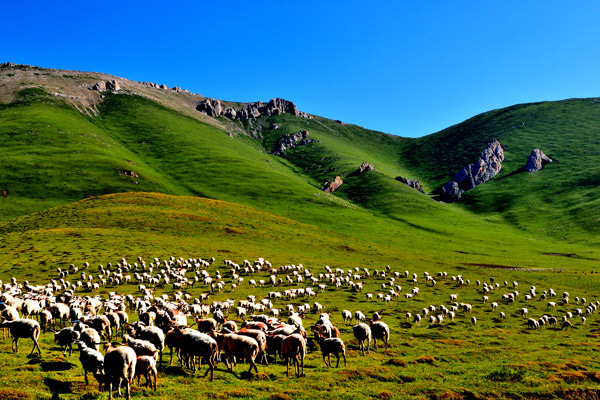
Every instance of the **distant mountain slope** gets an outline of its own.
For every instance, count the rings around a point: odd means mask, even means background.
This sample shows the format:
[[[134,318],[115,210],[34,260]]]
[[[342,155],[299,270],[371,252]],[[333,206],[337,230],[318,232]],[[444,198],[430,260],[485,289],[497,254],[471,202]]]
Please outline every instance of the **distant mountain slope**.
[[[385,222],[382,237],[396,230],[409,242],[420,236],[451,235],[469,241],[477,229],[500,232],[507,224],[537,236],[596,244],[599,171],[596,164],[600,115],[596,98],[519,105],[485,113],[435,134],[416,139],[402,138],[315,116],[309,119],[285,113],[258,116],[254,119],[211,117],[195,109],[205,97],[176,88],[166,88],[102,74],[2,64],[0,70],[0,146],[5,150],[0,162],[0,189],[8,189],[8,197],[2,204],[0,219],[9,219],[92,196],[137,191],[212,198],[263,210],[283,217],[357,236],[361,230],[344,219]],[[466,193],[458,205],[442,204],[393,179],[398,176],[420,180],[428,194],[436,190],[460,168],[475,161],[483,148],[495,137],[506,147],[502,173],[491,181]],[[556,161],[536,174],[520,172],[532,148],[539,147]],[[311,141],[278,155],[271,154],[283,136],[306,130]],[[332,196],[320,191],[324,183],[338,176],[345,182]],[[112,79],[121,86],[118,91],[98,91],[91,88]],[[370,162],[375,170],[357,173],[362,162]],[[243,107],[242,103],[223,102],[224,107]]]
[[[403,158],[412,162],[415,170],[435,187],[439,187],[464,165],[474,162],[485,145],[496,137],[505,148],[505,160],[502,165],[503,171],[493,180],[466,193],[460,203],[469,209],[481,215],[497,215],[515,226],[526,230],[536,235],[549,236],[559,239],[598,243],[599,226],[597,222],[600,217],[599,200],[600,167],[597,162],[600,149],[600,99],[590,98],[518,105],[485,113],[435,134],[420,138],[410,144],[402,154]],[[555,161],[536,173],[527,173],[522,170],[533,148],[539,148]]]

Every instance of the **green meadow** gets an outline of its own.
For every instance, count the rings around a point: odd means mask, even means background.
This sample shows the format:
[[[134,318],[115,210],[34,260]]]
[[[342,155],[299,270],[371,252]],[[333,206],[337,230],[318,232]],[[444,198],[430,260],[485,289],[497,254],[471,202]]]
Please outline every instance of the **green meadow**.
[[[222,117],[212,119],[186,107],[196,99],[185,94],[155,93],[124,82],[119,93],[88,94],[97,114],[80,112],[85,106],[52,94],[49,83],[29,70],[0,70],[0,92],[10,90],[11,99],[0,105],[0,188],[9,192],[0,202],[0,278],[5,284],[12,277],[40,285],[57,278],[57,269],[89,262],[89,273],[96,274],[99,264],[172,257],[217,259],[208,272],[222,271],[225,291],[211,294],[210,301],[266,297],[269,292],[313,285],[309,282],[251,289],[248,280],[269,280],[269,273],[261,270],[232,291],[232,275],[222,260],[244,261],[263,257],[275,266],[301,264],[316,276],[325,272],[325,265],[359,274],[365,290],[357,293],[347,285],[337,289],[331,283],[314,298],[274,301],[274,308],[318,302],[324,305],[346,344],[348,365],[327,369],[316,346],[309,349],[304,378],[285,377],[285,366],[278,360],[259,366],[259,374],[247,375],[247,364],[237,364],[234,375],[220,362],[213,383],[203,377],[206,367],[195,374],[175,362],[160,369],[157,392],[135,385],[132,398],[230,398],[291,399],[303,398],[458,399],[598,399],[600,320],[597,313],[585,314],[586,305],[599,300],[598,169],[600,110],[596,98],[519,105],[485,113],[437,133],[417,139],[402,138],[315,116],[310,120],[287,114],[257,118],[252,125]],[[10,339],[0,341],[0,399],[105,399],[109,394],[85,385],[77,351],[70,358],[62,356],[49,333],[41,334],[42,357],[28,358],[31,340],[20,340],[21,353],[12,354]],[[468,192],[458,204],[442,204],[431,194],[463,166],[476,161],[486,144],[496,137],[505,148],[503,170],[495,179]],[[341,310],[381,311],[391,331],[390,348],[373,350],[363,358],[350,328],[342,323]],[[454,319],[432,324],[422,308],[451,306],[449,294],[458,294],[458,302],[474,304],[471,315],[458,310]],[[315,142],[289,150],[284,158],[270,154],[280,137],[307,129]],[[99,74],[65,76],[51,69],[45,79],[57,79],[64,91],[99,81]],[[534,175],[521,171],[532,149],[538,147],[554,160]],[[403,287],[394,302],[368,301],[365,293],[388,293],[394,271],[400,274],[392,284]],[[137,293],[137,284],[101,287],[98,292],[80,291],[81,296]],[[536,330],[527,328],[527,319],[545,315],[558,317],[559,325]],[[428,195],[422,194],[393,179],[398,176],[419,179]],[[320,190],[324,182],[340,175],[345,183],[331,195]],[[563,315],[581,308],[586,321],[575,315],[571,328],[561,329]],[[183,290],[195,298],[211,289],[197,285]],[[503,304],[502,295],[516,290],[520,293],[515,304]],[[357,173],[362,162],[372,163],[376,170]],[[558,298],[542,300],[540,294],[553,288]],[[157,287],[155,294],[173,294],[172,287]],[[305,328],[316,322],[319,315],[307,314]],[[535,299],[524,299],[532,285],[538,290]],[[408,300],[404,295],[417,286],[421,293]],[[570,292],[569,304],[561,304],[562,292]],[[424,316],[419,326],[406,314]],[[435,277],[436,286],[425,281],[425,272]],[[499,286],[484,294],[483,283]],[[557,301],[556,309],[548,309],[547,301]],[[528,317],[520,315],[523,307],[528,307]],[[491,302],[499,302],[498,310],[492,311]]]

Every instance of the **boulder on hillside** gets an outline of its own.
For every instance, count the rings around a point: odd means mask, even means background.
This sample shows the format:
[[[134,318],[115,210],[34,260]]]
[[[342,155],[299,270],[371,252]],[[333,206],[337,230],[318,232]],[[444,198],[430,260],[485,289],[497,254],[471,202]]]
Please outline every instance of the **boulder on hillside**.
[[[106,82],[102,81],[99,81],[93,85],[91,89],[95,91],[102,92],[106,91],[107,90],[106,86]]]
[[[167,85],[166,84],[162,84],[161,86],[160,84],[160,89],[164,90],[168,90],[169,89]]]
[[[410,179],[399,176],[395,178],[395,179],[416,190],[424,194],[425,194],[425,192],[420,183],[418,180],[414,180]]]
[[[110,80],[108,81],[100,81],[94,84],[90,89],[96,91],[101,92],[108,91],[115,92],[121,89],[119,83],[115,80]]]
[[[111,80],[106,82],[106,89],[112,92],[116,92],[116,91],[120,90],[120,86],[118,82],[114,80]]]
[[[261,116],[271,116],[280,115],[286,113],[300,117],[309,119],[313,118],[309,114],[299,111],[293,102],[279,98],[272,99],[266,104],[260,101],[244,104],[239,108],[232,108],[225,116],[224,112],[220,114],[232,119],[250,119],[257,118]],[[202,106],[202,102],[197,108],[198,111],[205,112],[211,116],[215,116],[210,113]]]
[[[441,190],[441,200],[447,202],[456,202],[464,192],[488,181],[499,173],[502,169],[501,164],[504,159],[504,155],[502,145],[495,139],[486,146],[476,163],[467,165],[454,175],[453,179],[444,185]]]
[[[280,98],[275,98],[270,100],[266,107],[265,111],[266,115],[280,115],[284,113],[287,113],[298,116],[298,110],[294,103],[288,100]]]
[[[214,117],[219,117],[222,113],[222,108],[220,100],[210,98],[206,98],[201,102],[197,105],[196,109],[199,111],[204,113],[209,116]]]
[[[525,168],[525,171],[530,172],[536,172],[542,169],[544,164],[552,162],[553,160],[543,153],[539,148],[534,148],[528,158]]]
[[[237,115],[237,114],[236,110],[230,107],[223,110],[223,116],[224,116],[231,119],[235,119]]]
[[[452,203],[458,201],[461,197],[465,190],[461,190],[457,182],[453,181],[449,181],[442,186],[440,193],[440,197],[442,201]]]
[[[329,181],[324,184],[321,190],[325,192],[330,194],[337,190],[343,183],[343,180],[339,177],[341,176],[336,176],[334,180],[330,182]]]
[[[293,134],[288,134],[283,136],[278,142],[272,154],[282,157],[284,157],[287,150],[303,145],[314,142],[320,142],[315,139],[309,139],[309,131],[303,130]]]
[[[359,168],[359,173],[364,173],[362,172],[370,171],[374,170],[374,169],[373,165],[367,162],[363,162]]]

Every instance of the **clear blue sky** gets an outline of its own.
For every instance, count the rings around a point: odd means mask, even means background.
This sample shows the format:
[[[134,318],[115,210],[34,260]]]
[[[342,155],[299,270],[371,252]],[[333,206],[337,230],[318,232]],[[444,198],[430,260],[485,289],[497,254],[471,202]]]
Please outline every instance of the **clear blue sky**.
[[[433,133],[484,111],[524,102],[600,96],[600,1],[363,1],[191,1],[167,6],[165,1],[45,1],[9,1],[2,4],[3,33],[0,39],[0,60],[54,68],[104,72],[130,79],[182,87],[206,96],[235,101],[253,101],[281,97],[292,100],[303,111],[398,135],[415,137]]]

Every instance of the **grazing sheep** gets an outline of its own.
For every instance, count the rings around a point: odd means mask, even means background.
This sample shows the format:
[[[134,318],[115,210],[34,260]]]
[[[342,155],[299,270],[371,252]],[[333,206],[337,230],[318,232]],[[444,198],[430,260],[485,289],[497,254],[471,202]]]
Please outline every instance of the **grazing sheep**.
[[[214,380],[214,372],[215,364],[219,351],[217,343],[214,338],[204,333],[191,329],[186,329],[175,326],[174,331],[175,340],[179,343],[179,347],[183,357],[188,361],[188,367],[191,367],[194,372],[196,371],[195,357],[199,357],[207,362],[209,366],[205,376],[210,372],[211,375],[210,380]]]
[[[352,315],[351,311],[347,310],[343,310],[342,313],[343,320],[345,325],[347,325],[351,323],[352,319]]]
[[[85,343],[87,347],[95,349],[97,351],[99,351],[99,347],[101,339],[97,331],[93,328],[83,328],[80,332],[80,340]],[[78,326],[83,326],[78,324],[74,326],[74,330],[78,330]]]
[[[42,328],[43,332],[45,332],[49,330],[51,325],[53,321],[53,317],[51,312],[48,309],[41,311],[39,315],[41,328]]]
[[[72,327],[67,327],[54,334],[54,339],[57,343],[61,349],[64,356],[66,356],[67,348],[69,352],[70,357],[72,353],[72,344],[76,342],[80,339],[80,333]]]
[[[389,339],[390,334],[388,325],[382,321],[372,322],[371,320],[370,325],[371,331],[374,342],[374,348],[377,349],[377,339],[381,339],[384,343],[387,350]]]
[[[140,339],[136,339],[126,334],[123,337],[124,343],[135,351],[137,357],[142,356],[148,356],[153,358],[156,360],[158,357],[158,351],[154,345],[150,341]]]
[[[282,337],[280,347],[279,347],[281,355],[285,360],[286,364],[286,375],[289,376],[289,359],[292,358],[296,377],[305,376],[304,371],[304,359],[307,353],[306,346],[306,342],[301,334],[295,333],[288,336],[276,335]]]
[[[198,328],[198,331],[205,333],[209,333],[217,329],[217,321],[213,318],[209,318],[205,319],[198,319],[196,320]]]
[[[539,322],[533,318],[529,318],[527,322],[528,327],[531,329],[539,329]]]
[[[476,317],[472,316],[474,317],[471,317],[471,321],[472,325],[474,325],[478,322],[477,321]]]
[[[365,341],[367,344],[367,353],[371,352],[370,351],[370,345],[372,337],[370,328],[367,324],[363,323],[359,323],[351,328],[353,329],[354,337],[358,340],[359,346],[362,352],[363,356],[365,355]]]
[[[110,344],[108,344],[106,354],[104,358],[105,381],[105,385],[108,386],[109,394],[109,399],[113,399],[113,385],[115,385],[120,396],[122,395],[121,390],[121,384],[124,380],[126,389],[126,398],[130,400],[130,386],[134,379],[136,367],[136,356],[135,352],[131,347],[123,346],[115,348]]]
[[[228,334],[215,333],[215,338],[219,348],[225,352],[227,368],[233,372],[233,366],[237,359],[244,359],[250,363],[249,373],[254,368],[258,374],[258,370],[255,361],[259,351],[259,346],[256,340],[250,337],[233,334],[234,333]]]
[[[137,339],[147,340],[154,345],[159,352],[160,356],[160,362],[162,362],[162,355],[164,350],[165,344],[165,337],[163,332],[160,328],[153,326],[146,326],[142,323],[138,322],[138,323],[127,325],[128,334]]]
[[[151,388],[153,385],[155,392],[157,389],[157,381],[158,373],[155,358],[148,356],[136,356],[135,376],[137,377],[137,381],[138,387],[140,384],[140,379],[143,375],[146,379],[145,386],[147,387],[150,385]]]
[[[104,356],[98,351],[87,346],[84,342],[77,340],[79,347],[80,354],[79,359],[84,370],[84,376],[86,385],[89,385],[88,372],[93,374],[99,384],[99,389],[100,391],[104,378]]]
[[[366,319],[366,317],[362,312],[357,310],[354,315],[354,319],[355,318],[357,322],[364,322]]]
[[[237,334],[254,338],[257,342],[259,346],[259,352],[262,356],[261,359],[264,364],[268,366],[268,361],[266,353],[267,342],[265,333],[261,330],[244,328],[244,329],[238,331]]]
[[[21,338],[31,338],[34,344],[31,353],[28,355],[31,356],[36,348],[41,356],[41,350],[37,341],[40,335],[41,329],[39,324],[37,321],[29,319],[18,319],[11,321],[5,321],[0,324],[0,328],[8,328],[12,336],[13,336],[12,347],[13,352],[19,352],[18,341]]]
[[[347,366],[346,359],[346,352],[344,342],[339,338],[326,338],[320,334],[318,334],[319,343],[325,364],[329,367],[331,367],[330,355],[333,354],[337,357],[336,369],[339,365],[340,355],[341,354],[344,360],[344,366]]]

